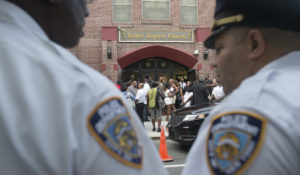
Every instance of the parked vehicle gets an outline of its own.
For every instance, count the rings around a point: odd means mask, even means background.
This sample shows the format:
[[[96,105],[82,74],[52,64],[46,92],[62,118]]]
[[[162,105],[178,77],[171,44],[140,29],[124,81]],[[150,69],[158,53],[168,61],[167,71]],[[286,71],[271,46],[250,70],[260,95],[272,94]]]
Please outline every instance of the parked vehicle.
[[[197,105],[179,109],[174,111],[170,120],[168,124],[167,124],[169,135],[168,137],[172,140],[173,140],[182,144],[186,144],[191,145],[194,141],[196,138],[199,129],[202,123],[209,114],[212,109],[214,108],[215,104],[210,104],[206,103],[208,104]]]

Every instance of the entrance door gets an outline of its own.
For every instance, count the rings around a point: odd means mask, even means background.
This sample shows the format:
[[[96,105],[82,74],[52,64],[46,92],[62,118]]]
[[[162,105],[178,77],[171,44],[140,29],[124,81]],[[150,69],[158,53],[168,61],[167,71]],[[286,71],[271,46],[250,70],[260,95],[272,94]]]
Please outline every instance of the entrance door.
[[[145,79],[147,76],[149,79],[150,80],[158,81],[160,77],[162,77],[166,80],[170,79],[172,72],[173,71],[165,70],[154,69],[152,70],[143,70],[141,71],[142,79]]]
[[[150,80],[158,81],[159,77],[163,77],[166,81],[171,78],[174,79],[178,79],[178,80],[182,78],[187,79],[188,69],[188,68],[183,65],[177,63],[168,59],[155,57],[156,58],[148,58],[130,65],[123,70],[122,76],[122,80],[124,81],[128,81],[129,79],[131,74],[135,75],[139,81],[142,81],[148,76]]]
[[[159,81],[159,77],[163,77],[164,81],[167,82],[170,78],[171,77],[170,72],[162,72],[164,71],[157,73],[158,79]]]
[[[147,78],[147,79],[152,80],[156,80],[156,72],[154,71],[141,71],[141,76],[142,76],[141,80],[143,80]]]

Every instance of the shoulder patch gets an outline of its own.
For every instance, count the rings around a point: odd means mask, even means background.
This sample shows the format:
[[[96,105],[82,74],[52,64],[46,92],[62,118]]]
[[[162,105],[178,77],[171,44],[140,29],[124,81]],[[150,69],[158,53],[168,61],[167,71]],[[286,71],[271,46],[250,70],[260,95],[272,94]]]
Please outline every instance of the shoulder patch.
[[[141,169],[142,167],[142,150],[138,143],[136,133],[131,122],[132,117],[130,115],[128,111],[119,97],[114,97],[108,99],[101,103],[97,105],[95,109],[91,113],[88,118],[88,128],[92,135],[97,141],[104,150],[110,155],[119,161],[123,164],[131,167]]]
[[[256,114],[247,112],[235,111],[234,112],[224,113],[217,116],[212,119],[212,124],[209,133],[207,143],[207,158],[208,164],[210,168],[211,174],[217,175],[240,174],[244,172],[247,167],[251,164],[260,150],[264,141],[265,132],[267,123],[266,119]]]

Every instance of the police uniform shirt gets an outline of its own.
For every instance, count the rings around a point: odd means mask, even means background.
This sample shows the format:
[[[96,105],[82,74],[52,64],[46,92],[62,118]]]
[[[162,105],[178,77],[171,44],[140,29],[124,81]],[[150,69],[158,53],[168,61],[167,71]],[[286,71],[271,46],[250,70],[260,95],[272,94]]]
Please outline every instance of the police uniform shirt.
[[[300,129],[299,125],[300,121],[300,105],[299,101],[300,97],[299,91],[300,87],[300,51],[294,51],[268,64],[253,76],[243,81],[239,87],[213,110],[200,129],[196,140],[188,155],[183,175],[190,175],[226,174],[267,175],[267,174],[278,175],[288,174],[289,175],[300,175]]]
[[[12,3],[0,0],[0,87],[1,91],[0,100],[0,174],[17,175],[15,174],[38,175],[48,174],[63,175],[80,174],[89,175],[104,174],[108,175],[119,174],[125,175],[146,174],[167,174],[163,166],[156,149],[153,143],[146,134],[142,125],[133,109],[124,103],[126,99],[122,95],[110,81],[104,76],[77,60],[70,52],[49,40],[38,24],[24,11]]]

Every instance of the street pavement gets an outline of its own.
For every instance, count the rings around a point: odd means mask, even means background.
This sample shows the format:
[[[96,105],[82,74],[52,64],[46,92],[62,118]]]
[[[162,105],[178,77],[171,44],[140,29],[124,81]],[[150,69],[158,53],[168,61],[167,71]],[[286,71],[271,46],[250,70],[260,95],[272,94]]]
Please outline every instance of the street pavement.
[[[168,135],[169,135],[166,129],[167,121],[165,121],[166,117],[167,116],[162,116],[162,126],[164,126],[165,135],[166,139],[166,143],[168,151],[168,155],[172,157],[173,157],[174,160],[170,162],[163,162],[164,166],[166,169],[169,175],[180,175],[182,172],[185,165],[186,156],[187,156],[189,149],[189,147],[187,147],[178,143],[168,139]],[[152,123],[151,121],[148,121],[144,122],[145,129],[148,135],[153,141],[159,152],[160,143],[160,140],[161,132],[156,132],[158,131],[153,132],[152,129]],[[157,130],[157,121],[155,124]]]
[[[153,126],[152,125],[151,119],[150,121],[145,121],[144,123],[145,129],[148,135],[151,139],[159,139],[161,134],[161,132],[153,131],[152,130]],[[166,139],[168,137],[168,133],[166,127],[167,123],[169,123],[165,120],[166,118],[166,116],[162,116],[162,121],[161,126],[164,126],[165,135]],[[158,124],[156,120],[155,125],[157,131],[157,129]]]

